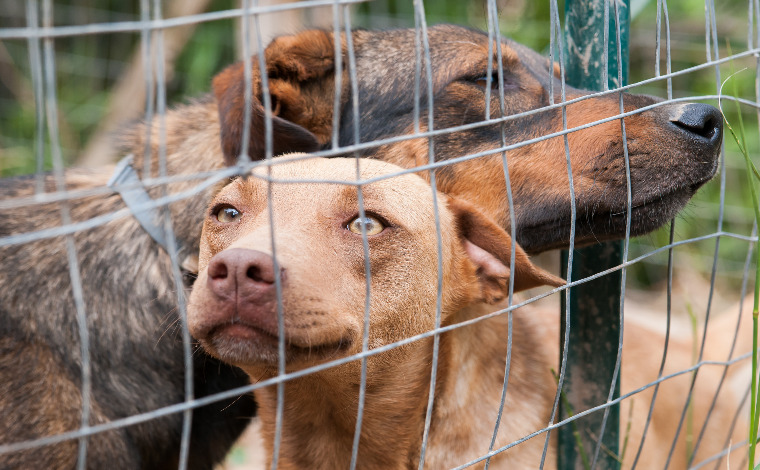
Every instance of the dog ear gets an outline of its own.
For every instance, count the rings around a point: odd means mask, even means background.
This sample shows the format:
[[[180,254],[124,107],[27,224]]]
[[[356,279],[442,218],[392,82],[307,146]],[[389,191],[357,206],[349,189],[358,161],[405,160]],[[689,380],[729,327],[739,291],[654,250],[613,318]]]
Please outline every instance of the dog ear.
[[[465,201],[449,197],[448,206],[453,213],[457,222],[458,233],[470,261],[475,264],[477,276],[481,286],[482,299],[487,302],[497,302],[507,295],[509,286],[512,239],[504,230],[484,215],[473,205]],[[515,292],[543,285],[560,286],[566,284],[564,280],[534,265],[520,246],[515,245],[514,288]]]
[[[560,79],[561,79],[561,67],[559,62],[554,62],[552,67],[551,68],[552,71],[555,78]]]
[[[297,35],[281,37],[274,40],[264,51],[272,112],[273,154],[315,151],[330,140],[331,130],[334,87],[334,71],[335,59],[333,34],[323,31],[308,31]],[[212,86],[218,105],[221,133],[221,143],[226,165],[235,164],[241,152],[245,117],[245,84],[243,63],[236,63],[219,73],[213,80]],[[252,160],[259,160],[265,157],[265,113],[263,102],[261,77],[258,56],[251,58],[251,82],[252,90],[250,132],[248,154]]]

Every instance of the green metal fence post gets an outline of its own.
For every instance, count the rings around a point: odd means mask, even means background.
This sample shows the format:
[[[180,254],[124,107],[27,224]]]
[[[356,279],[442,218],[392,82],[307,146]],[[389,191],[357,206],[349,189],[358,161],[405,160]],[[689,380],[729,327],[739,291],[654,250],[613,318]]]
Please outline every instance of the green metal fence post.
[[[567,365],[559,416],[563,419],[573,414],[607,402],[616,361],[619,337],[621,272],[617,272],[570,289],[570,336]],[[565,51],[566,80],[569,85],[592,90],[603,90],[605,74],[610,88],[618,86],[618,50],[614,3],[610,2],[608,9],[609,21],[605,26],[605,0],[565,0]],[[600,436],[604,411],[599,411],[560,428],[558,435],[558,468],[563,469],[590,469],[600,437],[602,442],[595,469],[620,469],[619,456],[619,406],[610,408],[604,434]],[[622,263],[622,242],[609,242],[577,250],[573,253],[572,280],[580,279]],[[629,0],[617,0],[617,9],[621,27],[622,85],[626,83],[628,74]],[[604,27],[608,27],[608,62],[604,61]],[[564,294],[562,300],[562,333],[564,336],[566,308]],[[561,264],[566,275],[568,252],[563,250]],[[619,396],[619,378],[613,396]]]

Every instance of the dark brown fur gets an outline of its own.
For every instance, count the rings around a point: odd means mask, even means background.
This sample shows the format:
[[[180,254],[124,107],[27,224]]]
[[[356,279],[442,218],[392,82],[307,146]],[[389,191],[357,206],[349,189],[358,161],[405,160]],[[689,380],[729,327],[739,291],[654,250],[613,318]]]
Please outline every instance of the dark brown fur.
[[[168,258],[131,216],[74,234],[90,334],[93,366],[93,425],[180,402],[184,396],[182,345],[176,330],[176,298]],[[2,445],[77,429],[80,418],[80,347],[64,237],[0,248],[0,436]],[[274,113],[273,142],[276,153],[329,147],[333,143],[334,43],[331,33],[313,31],[277,39],[265,51]],[[696,140],[668,120],[676,107],[669,105],[626,119],[631,157],[635,209],[632,234],[650,230],[670,218],[714,171],[718,146]],[[237,64],[222,72],[212,84],[218,101],[208,98],[174,109],[167,114],[165,138],[168,172],[173,175],[212,170],[235,161],[240,151],[244,110],[242,65]],[[413,132],[414,32],[399,30],[383,32],[357,31],[353,33],[357,64],[361,141]],[[519,241],[532,253],[567,243],[570,223],[563,143],[561,137],[508,152]],[[578,241],[619,237],[624,233],[619,222],[624,192],[619,124],[614,122],[570,135],[579,218]],[[436,129],[483,120],[484,112],[483,86],[478,79],[485,74],[487,44],[483,33],[448,25],[430,28]],[[174,415],[89,438],[88,468],[164,468],[177,460],[182,416]],[[438,170],[439,188],[473,203],[505,228],[510,223],[500,154]],[[190,468],[208,468],[222,457],[256,408],[245,396],[229,407],[223,401],[195,412]],[[505,107],[507,115],[546,105],[553,68],[545,58],[515,43],[503,39],[507,89]],[[500,127],[491,125],[435,138],[435,156],[440,160],[496,148],[501,140]],[[58,204],[31,204],[26,207],[0,210],[0,237],[61,225]],[[178,239],[181,259],[198,251],[202,208],[211,195],[207,192],[171,205],[173,227]],[[0,454],[0,468],[72,468],[76,459],[76,443],[68,442],[29,451]],[[195,353],[195,397],[247,383],[236,371]],[[559,129],[560,113],[556,109],[504,124],[508,143]],[[385,146],[379,154],[405,168],[428,161],[428,140],[417,139]],[[613,95],[568,106],[570,126],[618,113],[617,97]],[[249,154],[254,160],[265,157],[262,92],[254,57],[252,130]],[[84,220],[125,207],[114,194],[76,199],[71,203],[74,220]],[[338,145],[353,143],[353,116],[348,75],[344,69]],[[68,189],[91,189],[105,184],[112,169],[92,171],[70,170],[66,174]],[[145,126],[135,126],[124,135],[124,153],[135,153],[139,170],[145,145]],[[33,195],[34,182],[29,177],[3,181],[0,192],[3,199]],[[152,176],[158,175],[159,120],[151,125]],[[626,95],[626,107],[636,107],[655,102],[650,98]],[[426,91],[423,84],[421,121],[425,130]],[[170,191],[185,189],[194,183],[170,186]],[[493,93],[492,115],[500,108]],[[343,67],[349,62],[342,41]],[[568,89],[568,97],[582,92]]]
[[[176,295],[169,258],[131,216],[74,235],[90,336],[93,394],[91,425],[98,424],[178,403],[184,400],[184,367],[181,338],[178,327]],[[64,236],[0,248],[0,319],[0,411],[0,443],[7,444],[79,429],[81,417],[81,351]],[[90,437],[88,444],[87,468],[169,468],[177,466],[182,414],[174,415]],[[256,409],[249,396],[212,404],[194,412],[189,468],[204,470],[223,458]],[[199,171],[221,166],[212,162],[218,153],[218,131],[198,129],[215,120],[202,102],[173,112],[167,118],[170,174]],[[1,211],[0,237],[61,226],[60,205],[31,203],[24,207]],[[75,468],[77,440],[17,453],[0,454],[0,468]],[[244,375],[196,350],[194,354],[194,393],[197,398],[248,383]],[[181,260],[196,250],[201,219],[192,215],[206,203],[203,195],[172,205]],[[125,208],[120,196],[115,194],[74,199],[70,204],[73,221],[83,221]],[[68,191],[104,186],[113,168],[92,171],[69,170],[65,178]],[[2,199],[33,195],[34,178],[4,179],[0,192]],[[134,130],[132,152],[142,154],[141,130]],[[56,190],[51,176],[47,178],[47,191]],[[196,184],[192,182],[170,188],[174,191]],[[206,160],[192,155],[207,155]]]

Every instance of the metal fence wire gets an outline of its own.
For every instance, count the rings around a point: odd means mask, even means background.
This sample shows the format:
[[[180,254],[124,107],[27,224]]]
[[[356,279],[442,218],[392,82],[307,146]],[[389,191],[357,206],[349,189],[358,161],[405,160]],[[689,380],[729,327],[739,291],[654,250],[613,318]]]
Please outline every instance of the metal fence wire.
[[[402,464],[422,468],[439,461],[441,384],[455,371],[446,335],[505,317],[504,357],[479,373],[497,379],[495,414],[474,410],[448,441],[451,467],[584,468],[739,468],[747,466],[751,367],[751,301],[757,231],[745,164],[736,141],[746,143],[751,158],[757,153],[760,92],[760,1],[738,0],[716,6],[714,1],[577,2],[593,11],[586,18],[572,17],[574,3],[509,1],[457,2],[334,0],[254,2],[142,0],[134,5],[26,0],[3,2],[0,20],[0,266],[0,365],[0,468],[254,468],[292,465],[286,392],[289,383],[349,364],[358,364],[355,402],[351,400],[351,444],[342,467],[363,468],[365,458],[396,451],[364,448],[377,419],[378,391],[372,391],[372,360],[421,344],[430,344],[424,399],[413,433],[414,450]],[[562,174],[544,177],[563,181],[568,214],[562,244],[529,249],[536,263],[565,277],[565,285],[516,293],[515,278],[510,275],[505,300],[483,315],[456,323],[446,322],[445,219],[435,210],[437,261],[433,327],[380,345],[372,341],[373,298],[379,294],[366,225],[362,225],[362,295],[361,352],[293,369],[287,362],[285,282],[276,274],[277,355],[270,378],[249,377],[207,357],[188,329],[188,299],[197,270],[198,240],[211,195],[238,176],[257,171],[271,200],[277,185],[337,183],[339,178],[283,179],[275,176],[282,147],[275,136],[287,103],[277,96],[273,65],[265,52],[273,36],[320,27],[335,38],[328,113],[319,149],[301,158],[356,157],[355,180],[339,182],[356,188],[359,218],[375,213],[365,203],[368,185],[417,173],[431,183],[433,207],[446,205],[439,192],[464,164],[497,161],[505,192],[500,216],[510,238],[508,273],[518,273],[523,201],[513,197],[513,189],[547,184],[514,172],[516,155],[547,141],[563,141]],[[679,216],[643,238],[632,212],[636,210],[630,146],[657,133],[656,129],[631,137],[627,120],[666,106],[691,102],[718,104],[734,130],[726,128],[717,173]],[[619,252],[606,262],[599,260],[610,244],[593,252],[575,249],[590,242],[576,237],[585,223],[578,174],[569,139],[588,129],[600,129],[610,122],[621,132],[618,188],[624,204],[607,216],[622,218]],[[432,23],[463,23],[485,31],[488,62],[484,75],[485,113],[477,122],[445,123],[436,105],[441,56],[431,44]],[[414,73],[408,90],[412,128],[401,128],[391,113],[376,123],[363,100],[353,29],[405,27]],[[242,61],[242,116],[236,158],[223,163],[218,123],[201,124],[212,98],[202,96],[181,109],[181,133],[170,107],[211,90],[210,77],[237,60]],[[501,35],[513,35],[558,64],[532,110],[514,113],[509,94],[522,89],[508,70],[522,46],[495,47]],[[383,176],[362,177],[360,159],[419,144],[425,149],[408,168]],[[516,366],[521,331],[512,330],[522,316],[543,319],[542,341],[531,367]],[[620,102],[618,112],[576,125],[567,120],[572,106],[608,97]],[[455,134],[472,136],[497,128],[496,146],[458,145],[459,153],[440,157],[440,143]],[[232,445],[257,411],[250,394],[275,389],[273,401],[258,404],[258,414],[267,411],[265,438],[251,430]],[[597,71],[597,85],[571,82],[572,59]],[[477,428],[488,430],[476,456],[456,450]],[[665,98],[643,106],[629,106],[623,93],[645,93]],[[566,32],[598,15],[584,45]],[[278,232],[271,222],[269,235],[274,273],[280,273]],[[536,375],[554,373],[552,386],[520,394]],[[123,156],[116,143],[125,133],[139,150],[113,170]],[[542,424],[524,432],[510,420],[538,415]],[[217,164],[195,162],[193,152],[219,155]],[[553,112],[562,119],[556,131],[539,120]],[[650,176],[655,186],[679,175]],[[546,172],[558,166],[531,155]],[[399,60],[378,49],[377,62]],[[584,298],[583,286],[600,300],[598,304]],[[558,248],[569,249],[562,260],[555,252],[536,253]],[[408,430],[385,429],[388,440]],[[481,389],[477,379],[460,396]],[[217,384],[211,377],[225,372],[226,382]],[[251,104],[260,98],[263,111],[258,115]],[[596,91],[579,95],[570,85]],[[254,145],[264,159],[251,161]],[[395,131],[377,134],[380,123]],[[185,162],[173,161],[181,147]],[[267,220],[278,219],[269,204]]]

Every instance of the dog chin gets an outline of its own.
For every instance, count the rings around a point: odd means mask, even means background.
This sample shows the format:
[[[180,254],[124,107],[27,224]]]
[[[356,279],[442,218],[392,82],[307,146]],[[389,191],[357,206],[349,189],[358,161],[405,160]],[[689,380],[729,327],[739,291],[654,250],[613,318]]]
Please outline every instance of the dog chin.
[[[251,367],[263,367],[277,369],[279,362],[279,341],[277,337],[251,326],[239,324],[231,324],[214,328],[201,343],[204,348],[217,358],[242,368]],[[317,344],[300,345],[294,338],[286,338],[285,347],[285,359],[287,371],[291,371],[311,366],[331,360],[338,359],[348,354],[353,343],[349,335],[336,341]]]
[[[201,343],[205,349],[221,360],[239,366],[258,364],[262,365],[277,364],[278,350],[278,338],[262,331],[246,325],[236,324],[230,324],[217,327],[210,331],[206,337],[201,339]]]
[[[694,194],[697,189],[684,189],[669,194],[658,199],[652,200],[645,203],[634,206],[631,211],[631,223],[630,236],[636,236],[643,235],[659,228],[675,217],[686,205]],[[627,216],[627,211],[623,211],[616,213],[610,215],[616,228],[620,235],[625,235]]]
[[[626,235],[627,213],[624,202],[618,210],[579,207],[575,235],[575,247],[577,248],[605,241],[621,239]],[[675,217],[678,212],[684,208],[699,187],[680,189],[645,202],[635,203],[631,211],[630,237],[644,235],[659,228]],[[518,242],[530,254],[554,248],[567,249],[569,245],[570,231],[571,224],[569,214],[557,217],[555,220],[518,229]]]

